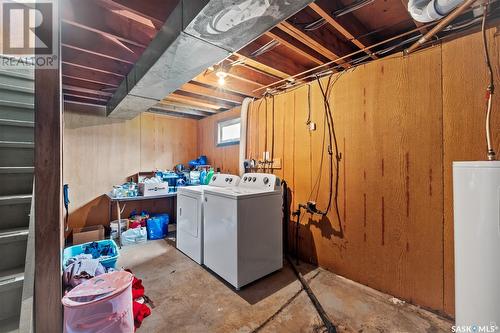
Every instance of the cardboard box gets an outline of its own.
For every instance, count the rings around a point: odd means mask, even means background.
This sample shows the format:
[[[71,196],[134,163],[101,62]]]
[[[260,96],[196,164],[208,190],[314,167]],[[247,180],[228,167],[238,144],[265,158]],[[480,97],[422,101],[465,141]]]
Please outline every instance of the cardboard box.
[[[147,197],[147,196],[151,196],[164,195],[169,193],[169,187],[167,182],[163,182],[161,183],[139,183],[139,191],[140,195]]]
[[[104,227],[101,225],[95,225],[97,226],[92,226],[80,228],[73,229],[73,244],[76,245],[84,243],[96,241],[104,239],[105,233]]]

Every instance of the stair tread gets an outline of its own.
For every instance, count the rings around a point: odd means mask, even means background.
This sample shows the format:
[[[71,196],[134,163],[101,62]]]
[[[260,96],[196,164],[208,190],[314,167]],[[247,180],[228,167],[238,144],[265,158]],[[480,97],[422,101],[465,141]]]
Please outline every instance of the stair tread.
[[[13,242],[17,241],[26,240],[28,236],[29,230],[28,228],[24,227],[18,227],[20,228],[16,228],[4,229],[0,230],[0,243]]]
[[[0,285],[3,284],[11,283],[16,281],[20,281],[24,280],[24,267],[18,267],[16,268],[10,269],[2,271],[0,271]]]
[[[22,127],[34,127],[34,122],[32,121],[17,120],[9,119],[4,119],[0,118],[0,125],[4,125]]]
[[[19,316],[16,316],[2,320],[0,320],[0,332],[9,333],[17,333],[19,328]]]
[[[13,101],[4,100],[0,100],[0,105],[2,106],[6,106],[19,108],[30,109],[34,109],[34,104],[28,103],[19,102]]]
[[[16,195],[0,196],[0,205],[18,204],[23,203],[28,203],[32,200],[32,195],[30,194],[26,194],[22,195]]]
[[[34,143],[32,142],[14,141],[0,141],[0,147],[19,148],[34,148]]]
[[[34,171],[34,167],[0,167],[0,174],[16,174],[33,173]]]

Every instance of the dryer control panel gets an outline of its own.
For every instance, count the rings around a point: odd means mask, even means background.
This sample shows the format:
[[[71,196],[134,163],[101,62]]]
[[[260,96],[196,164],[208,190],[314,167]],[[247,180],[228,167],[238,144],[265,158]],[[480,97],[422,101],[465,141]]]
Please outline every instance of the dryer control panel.
[[[234,187],[238,185],[240,181],[240,177],[235,175],[227,174],[214,174],[211,179],[208,185],[212,186],[221,187]]]
[[[266,189],[272,191],[280,189],[280,180],[277,176],[273,174],[261,173],[245,173],[241,178],[239,185],[239,187],[243,188],[247,188],[260,189],[264,190]]]

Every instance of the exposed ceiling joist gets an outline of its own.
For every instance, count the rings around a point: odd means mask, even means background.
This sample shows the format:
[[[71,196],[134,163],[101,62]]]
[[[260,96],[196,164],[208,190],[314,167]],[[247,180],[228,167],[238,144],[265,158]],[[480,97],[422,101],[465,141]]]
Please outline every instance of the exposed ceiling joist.
[[[238,104],[242,102],[244,98],[244,96],[226,91],[224,91],[219,88],[201,84],[195,81],[190,81],[182,86],[179,90],[182,91],[219,99],[220,100],[234,103]]]
[[[291,73],[281,71],[274,68],[256,60],[245,56],[238,53],[234,53],[231,57],[236,57],[235,61],[239,61],[242,62],[242,65],[251,69],[260,71],[269,75],[275,78],[282,79],[288,77]]]
[[[232,77],[226,77],[224,86],[220,86],[218,83],[218,79],[216,75],[213,71],[203,73],[195,77],[192,81],[200,82],[200,83],[216,87],[216,86],[220,87],[221,91],[232,93],[231,92],[253,97],[259,97],[252,91],[262,85],[250,84],[246,83],[236,79]]]
[[[193,116],[199,118],[205,117],[211,115],[211,113],[209,113],[187,107],[182,107],[169,105],[167,104],[159,103],[149,109],[148,111],[153,112],[158,112],[163,114],[167,114],[177,116],[181,115],[188,116]]]
[[[99,83],[111,85],[116,87],[120,84],[123,79],[123,76],[113,74],[113,73],[99,71],[90,69],[86,67],[75,65],[70,63],[62,62],[62,69],[66,76],[74,77],[83,80]]]
[[[307,50],[299,44],[293,43],[293,39],[281,34],[279,29],[274,29],[267,32],[266,35],[276,40],[281,44],[285,46],[294,52],[310,60],[318,65],[325,63],[318,57],[314,56],[311,52]]]
[[[356,32],[355,31],[351,24],[351,32],[347,29],[329,14],[321,7],[316,3],[312,3],[308,6],[327,22],[347,39],[359,48],[362,49],[366,48],[369,45],[366,45],[359,40],[355,38],[355,37],[352,33],[357,33],[361,35],[360,28],[356,28]],[[374,59],[378,58],[369,51],[366,52]]]
[[[286,21],[284,21],[278,25],[278,28],[282,30],[291,36],[295,38],[309,47],[319,51],[331,61],[335,61],[342,56],[337,54],[314,39],[298,28],[294,26],[290,23]],[[346,69],[350,66],[343,61],[338,62]]]
[[[198,111],[202,111],[206,113],[213,114],[217,113],[218,111],[211,108],[208,108],[200,106],[195,106],[188,104],[164,99],[158,103],[162,105],[175,106],[179,108],[188,108],[193,109]]]
[[[235,106],[234,104],[215,100],[211,100],[198,95],[194,95],[188,96],[178,93],[180,92],[176,92],[171,94],[167,98],[167,100],[176,101],[181,103],[190,104],[196,106],[214,109],[216,111],[229,109]]]
[[[95,54],[106,56],[119,60],[123,60],[133,64],[138,60],[144,49],[122,41],[108,37],[96,32],[79,28],[70,24],[62,22],[61,33],[61,38],[62,44],[71,46],[74,45],[81,49],[93,52]]]

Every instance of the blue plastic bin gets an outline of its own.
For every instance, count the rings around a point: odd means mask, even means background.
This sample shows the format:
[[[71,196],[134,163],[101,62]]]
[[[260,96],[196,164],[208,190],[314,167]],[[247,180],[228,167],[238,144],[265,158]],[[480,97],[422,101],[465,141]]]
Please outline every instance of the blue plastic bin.
[[[167,214],[156,214],[147,220],[147,227],[148,239],[153,240],[158,239],[162,239],[166,237],[168,233],[169,215]]]
[[[116,255],[103,260],[99,259],[102,265],[107,268],[115,268],[116,263],[119,257],[119,251],[116,243],[112,240],[103,240],[99,241],[95,241],[100,245],[110,245],[114,248]],[[68,259],[77,255],[84,253],[84,247],[89,244],[94,242],[89,242],[87,243],[81,244],[69,247],[64,249],[63,254],[63,261],[62,265],[64,270],[67,266],[66,263]]]

